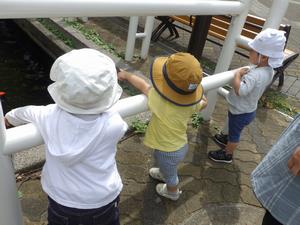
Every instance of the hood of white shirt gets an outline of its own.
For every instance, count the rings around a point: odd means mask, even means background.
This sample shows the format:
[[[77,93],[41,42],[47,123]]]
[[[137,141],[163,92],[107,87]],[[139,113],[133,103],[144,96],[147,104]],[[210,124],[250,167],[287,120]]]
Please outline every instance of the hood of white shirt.
[[[107,117],[109,113],[105,112],[100,115],[77,115],[71,114],[65,111],[58,108],[59,112],[55,117],[50,120],[51,122],[51,131],[52,135],[49,137],[47,145],[48,147],[48,153],[66,165],[71,165],[83,160],[87,154],[91,154],[91,151],[94,151],[99,145],[100,139],[103,138],[103,131]]]

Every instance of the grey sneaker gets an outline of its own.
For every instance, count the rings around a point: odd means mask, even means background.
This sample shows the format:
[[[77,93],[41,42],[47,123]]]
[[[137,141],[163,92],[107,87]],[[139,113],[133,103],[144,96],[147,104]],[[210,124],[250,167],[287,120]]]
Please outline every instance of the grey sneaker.
[[[167,189],[167,185],[162,183],[160,183],[156,185],[156,191],[159,195],[174,201],[178,200],[182,192],[178,189],[176,193],[169,192]]]
[[[149,170],[149,174],[152,178],[160,181],[165,182],[165,180],[163,174],[161,173],[159,168],[154,167]]]

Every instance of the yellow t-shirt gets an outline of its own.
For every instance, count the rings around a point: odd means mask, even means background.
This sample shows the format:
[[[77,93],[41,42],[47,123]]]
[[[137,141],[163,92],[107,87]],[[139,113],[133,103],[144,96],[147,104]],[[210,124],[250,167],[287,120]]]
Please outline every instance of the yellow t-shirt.
[[[152,116],[150,121],[145,135],[144,144],[149,147],[155,149],[168,152],[175,151],[184,146],[187,142],[187,136],[186,132],[187,128],[187,124],[192,114],[200,110],[202,105],[200,103],[190,106],[178,106],[166,100],[160,96],[154,88],[151,88],[148,94],[148,104],[149,108],[152,113]]]

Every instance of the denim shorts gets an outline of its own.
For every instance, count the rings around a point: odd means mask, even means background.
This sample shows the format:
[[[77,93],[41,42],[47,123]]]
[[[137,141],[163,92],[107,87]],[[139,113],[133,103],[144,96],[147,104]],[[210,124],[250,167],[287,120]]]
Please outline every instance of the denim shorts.
[[[228,139],[229,142],[233,142],[236,143],[240,141],[240,137],[241,133],[245,126],[249,125],[254,119],[256,115],[256,111],[250,113],[238,114],[233,114],[228,111],[228,124],[229,128]]]
[[[176,151],[170,152],[168,152],[157,150],[154,151],[154,157],[159,168],[165,179],[166,184],[172,186],[176,186],[179,182],[178,176],[177,173],[177,166],[184,158],[188,150],[188,144],[185,144],[184,146]]]
[[[94,209],[79,209],[62,206],[49,197],[48,198],[49,202],[48,209],[48,225],[120,225],[119,218],[119,211],[118,207],[119,201],[119,195],[115,200],[108,204],[102,207]]]

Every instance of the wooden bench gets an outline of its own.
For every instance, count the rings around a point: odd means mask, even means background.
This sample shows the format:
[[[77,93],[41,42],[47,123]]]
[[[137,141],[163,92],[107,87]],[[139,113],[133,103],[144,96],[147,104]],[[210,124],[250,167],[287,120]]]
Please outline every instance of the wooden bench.
[[[170,34],[169,38],[178,38],[179,34],[177,28],[184,30],[191,33],[195,22],[195,16],[158,16],[157,19],[161,21],[161,22],[152,33],[152,41],[157,41],[163,32],[167,29],[169,30]],[[215,44],[222,46],[224,40],[225,40],[231,20],[230,16],[221,15],[219,16],[212,16],[211,22],[209,26],[207,40]],[[242,32],[242,36],[252,39],[261,31],[265,22],[265,19],[249,14],[244,25]],[[285,49],[284,54],[285,54],[285,58],[282,66],[275,69],[275,74],[273,79],[273,83],[279,77],[279,82],[278,86],[281,87],[284,81],[284,72],[287,67],[298,57],[299,53],[294,52],[288,49]],[[236,50],[236,53],[241,55],[245,57],[249,57],[248,53],[250,49],[247,47],[238,45],[237,47],[241,49]],[[291,26],[287,25],[281,24],[279,29],[285,31],[286,39],[286,44],[290,35]]]

